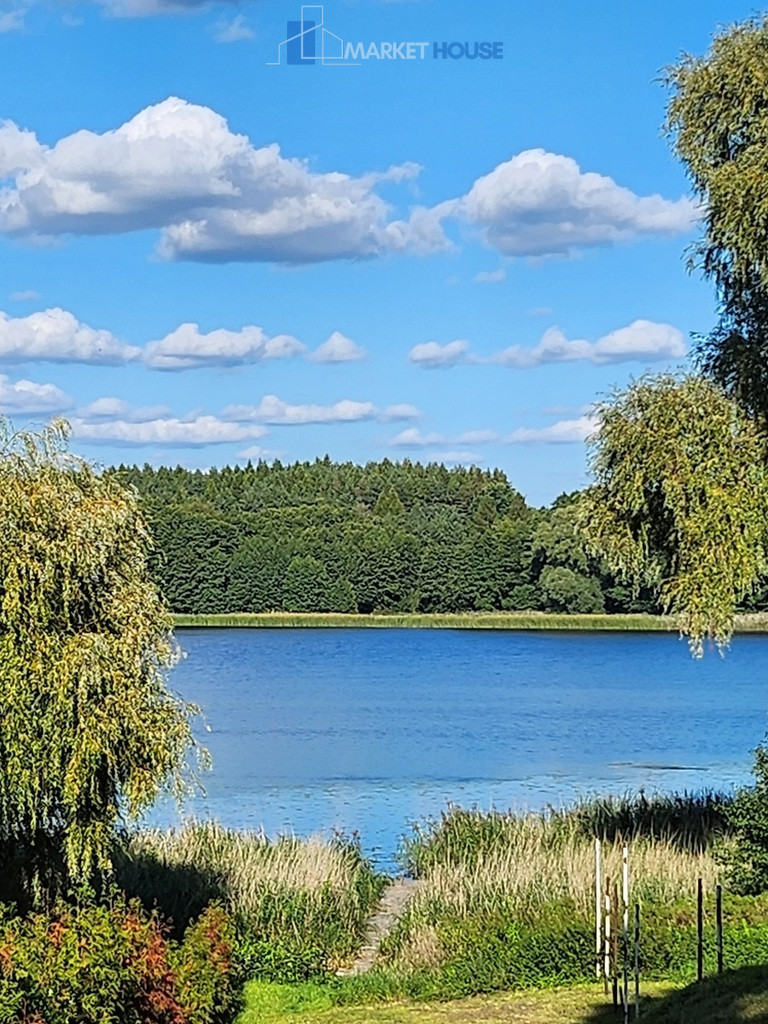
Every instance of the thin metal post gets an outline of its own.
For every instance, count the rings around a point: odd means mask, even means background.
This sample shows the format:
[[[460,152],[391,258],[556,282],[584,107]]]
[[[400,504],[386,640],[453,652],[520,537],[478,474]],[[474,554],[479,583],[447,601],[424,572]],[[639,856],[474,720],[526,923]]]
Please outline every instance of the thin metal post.
[[[697,884],[697,978],[700,983],[703,979],[703,880],[699,876]]]
[[[627,934],[629,923],[629,856],[628,845],[623,847],[622,895],[623,911],[623,932]]]
[[[610,974],[610,953],[611,931],[611,908],[610,881],[607,877],[605,883],[604,906],[604,956],[603,965],[604,987],[605,994],[608,995]]]
[[[614,881],[613,890],[613,898],[612,902],[613,910],[612,933],[612,980],[613,1002],[615,1007],[619,1005],[619,940],[620,924],[618,884]]]
[[[635,908],[634,948],[635,1012],[635,1019],[639,1018],[640,1014],[640,905],[636,902]]]
[[[716,887],[716,933],[717,955],[717,970],[718,974],[723,974],[723,929],[722,906],[722,885],[718,884]]]
[[[601,840],[596,837],[595,842],[595,954],[596,976],[599,981],[601,974],[601,967],[600,962],[602,943],[602,926],[603,918],[602,895],[602,884],[601,875],[602,871],[601,856]]]

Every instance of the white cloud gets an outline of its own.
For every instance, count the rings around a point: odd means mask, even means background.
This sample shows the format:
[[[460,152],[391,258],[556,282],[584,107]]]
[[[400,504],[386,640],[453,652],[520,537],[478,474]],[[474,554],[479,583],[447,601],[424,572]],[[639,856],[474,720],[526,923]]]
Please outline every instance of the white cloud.
[[[0,34],[24,30],[26,26],[25,20],[29,4],[20,4],[0,13]]]
[[[482,283],[493,284],[502,282],[506,277],[506,268],[500,268],[493,271],[481,271],[475,274],[474,279],[475,283]]]
[[[481,228],[487,243],[507,256],[566,255],[577,247],[608,245],[646,235],[672,235],[690,231],[698,217],[696,206],[686,197],[673,202],[658,195],[639,196],[603,175],[582,171],[574,159],[534,148],[520,153],[475,181],[469,192],[454,204],[449,212]]]
[[[135,359],[140,353],[139,349],[122,343],[107,330],[98,330],[78,321],[71,313],[57,307],[18,318],[13,318],[0,311],[0,361],[8,363],[41,360],[56,362],[78,362],[105,365],[116,365]]]
[[[597,421],[592,415],[584,415],[577,419],[563,420],[544,428],[533,429],[527,428],[519,428],[504,440],[508,443],[561,443],[582,442],[597,430]]]
[[[424,448],[448,445],[458,446],[484,444],[499,440],[499,436],[495,431],[485,430],[468,431],[454,437],[450,437],[437,433],[423,433],[416,428],[407,428],[390,440],[389,445],[393,447]]]
[[[96,422],[78,418],[72,418],[73,436],[79,440],[99,444],[112,444],[133,446],[150,445],[162,445],[184,447],[193,447],[212,444],[240,442],[257,439],[266,433],[261,426],[230,423],[209,415],[202,415],[188,419],[166,417],[140,422],[124,419]]]
[[[13,381],[6,375],[0,373],[0,413],[21,414],[47,413],[63,411],[73,406],[72,399],[56,386],[50,383],[40,384],[24,379]]]
[[[90,0],[101,7],[108,16],[118,18],[136,18],[160,15],[175,15],[190,14],[200,10],[205,10],[211,6],[213,0]],[[234,4],[239,0],[219,0],[222,2]]]
[[[247,23],[244,15],[240,13],[230,20],[221,19],[212,26],[212,34],[216,42],[225,44],[243,41],[250,41],[255,39],[255,32]]]
[[[378,418],[385,422],[401,420],[410,420],[419,419],[421,415],[419,409],[411,404],[405,403],[401,403],[387,406]]]
[[[484,462],[483,457],[476,453],[464,450],[442,450],[430,452],[430,461],[443,464],[472,465],[476,465]]]
[[[305,348],[298,340],[289,335],[280,335],[270,338],[259,326],[247,326],[238,331],[218,329],[207,334],[201,333],[196,323],[184,323],[162,339],[150,342],[144,349],[143,358],[145,363],[154,369],[167,370],[178,370],[219,366],[233,366],[254,363],[265,359],[286,358],[303,352]]]
[[[173,97],[143,110],[119,128],[99,134],[81,129],[49,148],[9,121],[0,127],[0,177],[15,176],[15,185],[0,192],[0,231],[10,235],[110,234],[152,228],[163,230],[158,252],[166,258],[224,262],[233,260],[296,263],[375,256],[389,251],[425,251],[448,246],[433,210],[415,210],[407,220],[392,220],[390,207],[375,190],[379,182],[401,182],[417,175],[420,167],[411,163],[356,178],[339,172],[314,173],[303,160],[284,158],[276,144],[255,147],[246,136],[231,132],[225,119],[209,108]]]
[[[280,425],[289,425],[356,422],[367,420],[391,421],[395,419],[412,419],[419,415],[418,409],[409,405],[390,406],[382,411],[373,402],[361,402],[345,399],[329,405],[313,404],[293,405],[285,402],[274,395],[265,395],[258,405],[233,405],[226,407],[222,414],[225,419],[235,421],[252,421]]]
[[[266,449],[258,445],[252,445],[237,453],[237,459],[257,461],[262,460],[268,461],[282,457],[284,453],[277,451]]]
[[[21,291],[14,292],[9,296],[11,300],[19,302],[38,300],[41,296],[39,292],[32,290],[23,290]]]
[[[323,363],[333,363],[359,361],[366,358],[366,354],[363,348],[338,331],[334,331],[325,342],[309,355],[311,361]]]
[[[535,347],[512,346],[492,357],[487,361],[517,368],[526,368],[549,363],[576,361],[585,361],[600,364],[629,361],[657,361],[683,358],[688,352],[683,333],[671,325],[645,320],[637,320],[629,325],[609,333],[593,343],[586,340],[570,339],[557,327],[547,329]]]
[[[78,418],[86,421],[110,419],[120,419],[134,423],[159,419],[170,415],[170,410],[165,406],[134,407],[123,400],[115,397],[103,397],[79,409],[77,413]]]
[[[409,354],[410,361],[425,368],[444,368],[453,366],[463,361],[470,344],[464,340],[456,340],[442,345],[434,341],[415,345],[411,350]]]

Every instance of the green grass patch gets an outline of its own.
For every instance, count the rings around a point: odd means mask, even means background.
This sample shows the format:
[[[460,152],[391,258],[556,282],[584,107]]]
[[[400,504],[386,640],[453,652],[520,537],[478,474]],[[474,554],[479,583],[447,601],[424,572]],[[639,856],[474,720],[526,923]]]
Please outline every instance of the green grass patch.
[[[403,999],[375,1004],[335,1005],[326,988],[319,986],[283,986],[251,981],[245,988],[245,1006],[235,1024],[278,1024],[283,1021],[292,1024],[511,1024],[615,1024],[619,1017],[600,986],[590,984],[558,989],[490,994],[447,1002],[414,1002]],[[675,996],[675,986],[668,983],[652,983],[645,988],[642,1010],[659,1005]]]

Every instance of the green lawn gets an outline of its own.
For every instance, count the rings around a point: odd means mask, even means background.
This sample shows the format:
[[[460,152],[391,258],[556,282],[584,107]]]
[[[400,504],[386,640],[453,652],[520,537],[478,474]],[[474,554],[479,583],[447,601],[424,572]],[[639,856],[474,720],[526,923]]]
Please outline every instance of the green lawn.
[[[589,985],[560,989],[497,994],[439,1003],[387,1003],[344,1006],[333,1006],[327,991],[317,985],[288,986],[262,982],[250,982],[246,987],[246,1007],[235,1024],[616,1024],[623,1018],[603,993],[601,986]],[[645,986],[640,1019],[648,1024],[768,1024],[768,966],[738,970],[682,988],[670,983],[650,983]]]
[[[491,612],[436,614],[411,613],[363,614],[270,612],[199,615],[195,614],[178,614],[173,617],[177,627],[365,627],[485,629],[536,630],[646,631],[675,631],[677,627],[673,618],[643,614],[609,615],[605,614],[573,615],[532,612]],[[736,632],[768,632],[768,612],[737,616]]]
[[[316,985],[285,986],[262,982],[250,982],[246,987],[247,1007],[237,1019],[236,1024],[500,1024],[510,1022],[517,1024],[614,1024],[622,1018],[603,994],[602,986],[591,985],[551,990],[534,990],[523,993],[503,993],[439,1003],[386,1003],[344,1006],[333,1006],[327,991]],[[649,985],[651,1000],[658,1004],[674,992],[674,985]]]

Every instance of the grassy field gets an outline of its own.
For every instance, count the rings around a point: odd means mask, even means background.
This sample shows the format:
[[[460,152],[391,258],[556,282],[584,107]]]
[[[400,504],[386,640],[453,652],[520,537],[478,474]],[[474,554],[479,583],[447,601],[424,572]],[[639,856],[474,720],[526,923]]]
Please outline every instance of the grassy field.
[[[611,615],[604,614],[572,615],[537,612],[491,612],[440,614],[402,613],[374,614],[306,613],[271,612],[267,613],[240,613],[204,615],[178,614],[173,617],[177,627],[325,628],[330,627],[472,629],[539,630],[668,632],[678,628],[674,618],[641,614]],[[768,632],[768,613],[756,613],[737,616],[736,632]]]
[[[398,1002],[373,1005],[333,1006],[326,989],[316,985],[286,986],[252,981],[245,989],[246,1005],[235,1024],[514,1024],[616,1024],[621,1018],[598,984],[520,993],[503,993],[437,1003],[418,1003]],[[677,994],[675,987],[668,983],[651,983],[646,989],[641,1010],[647,1012],[652,1007],[656,1024],[678,1024],[679,1016],[658,1016],[661,1007],[669,999],[671,1006],[678,1006],[671,1001]],[[742,1020],[742,1018],[691,1017],[687,1020],[711,1024]],[[760,1016],[749,1020],[766,1020]]]

